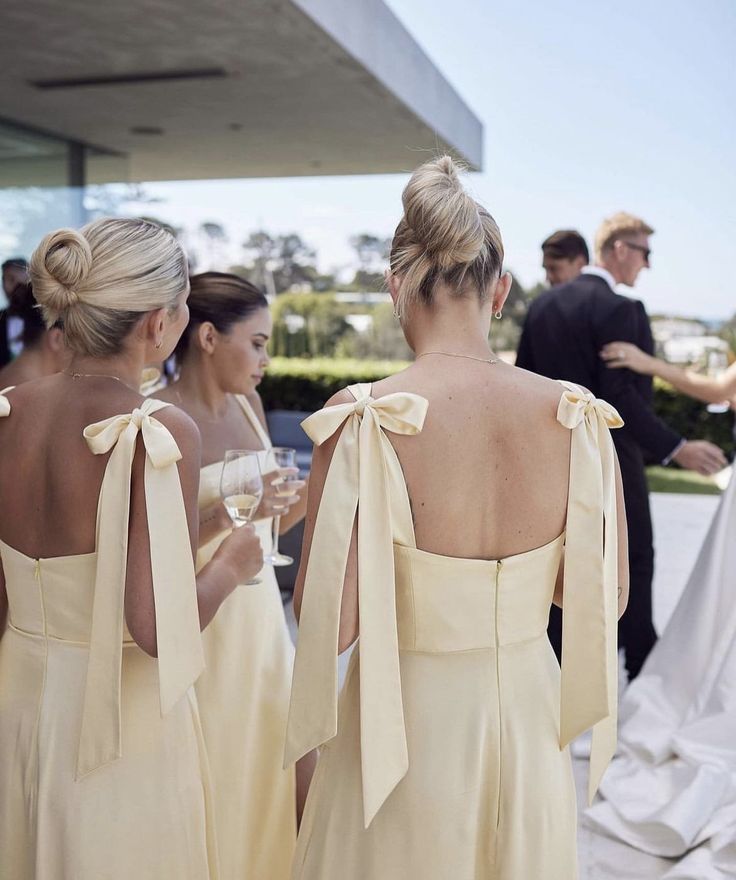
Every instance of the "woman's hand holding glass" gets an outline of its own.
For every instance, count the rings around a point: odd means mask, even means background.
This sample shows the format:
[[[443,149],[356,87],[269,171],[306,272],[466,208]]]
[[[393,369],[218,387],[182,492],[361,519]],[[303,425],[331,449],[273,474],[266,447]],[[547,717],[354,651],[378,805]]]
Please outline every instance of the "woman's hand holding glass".
[[[213,556],[224,560],[230,569],[234,572],[239,583],[251,584],[261,582],[253,579],[262,568],[264,563],[262,545],[254,526],[250,524],[244,524],[240,527],[234,528],[232,532],[226,536]]]
[[[252,520],[261,501],[264,489],[257,452],[242,450],[228,450],[225,455],[220,483],[220,490],[224,505],[237,530]],[[248,586],[260,583],[258,578],[245,581]],[[261,567],[263,561],[261,552]]]
[[[256,512],[255,519],[259,519],[285,515],[291,507],[299,501],[301,491],[307,483],[298,478],[299,470],[295,467],[282,467],[264,474],[264,490],[261,502]]]

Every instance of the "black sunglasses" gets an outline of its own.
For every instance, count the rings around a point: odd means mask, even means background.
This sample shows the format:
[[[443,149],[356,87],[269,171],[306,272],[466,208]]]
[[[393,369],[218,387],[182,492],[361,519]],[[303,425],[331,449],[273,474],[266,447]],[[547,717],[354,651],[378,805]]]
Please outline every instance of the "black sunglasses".
[[[621,242],[629,247],[642,253],[646,262],[650,262],[649,261],[651,254],[651,250],[647,247],[630,242],[626,241]]]

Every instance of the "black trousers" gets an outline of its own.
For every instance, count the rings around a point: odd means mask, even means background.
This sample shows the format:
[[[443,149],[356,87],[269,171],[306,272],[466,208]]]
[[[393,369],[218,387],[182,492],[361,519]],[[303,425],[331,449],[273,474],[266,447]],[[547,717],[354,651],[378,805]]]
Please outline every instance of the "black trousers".
[[[621,443],[617,447],[621,468],[628,528],[630,588],[627,608],[618,625],[619,647],[623,647],[629,680],[633,680],[639,673],[657,638],[653,623],[652,600],[652,584],[654,569],[653,533],[649,503],[649,496],[641,451],[636,447]],[[561,660],[562,632],[562,613],[557,606],[552,606],[549,619],[548,636],[557,657]]]

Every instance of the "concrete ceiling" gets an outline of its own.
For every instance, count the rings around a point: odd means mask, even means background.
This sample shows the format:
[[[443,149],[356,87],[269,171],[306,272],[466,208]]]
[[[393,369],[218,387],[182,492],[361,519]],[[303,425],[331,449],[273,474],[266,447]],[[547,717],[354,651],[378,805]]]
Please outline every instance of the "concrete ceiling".
[[[0,119],[88,145],[87,177],[89,182],[404,172],[439,150],[449,150],[477,169],[482,161],[482,125],[381,0],[54,0],[4,0],[0,76]],[[18,182],[50,161],[46,154],[34,157],[26,154],[0,160],[0,183]],[[196,76],[130,83],[109,81],[117,77],[198,72]]]

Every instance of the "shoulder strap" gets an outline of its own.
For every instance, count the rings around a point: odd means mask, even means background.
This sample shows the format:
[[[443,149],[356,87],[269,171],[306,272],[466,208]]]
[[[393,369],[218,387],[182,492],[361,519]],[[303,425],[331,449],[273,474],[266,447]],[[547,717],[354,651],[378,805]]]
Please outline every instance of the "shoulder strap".
[[[573,383],[561,382],[565,389],[559,402],[557,420],[572,431],[563,588],[563,618],[560,735],[560,746],[564,747],[584,730],[594,728],[589,775],[589,798],[591,802],[604,772],[616,750],[617,688],[618,551],[615,476],[615,453],[609,428],[622,427],[623,421],[613,407]]]
[[[246,417],[262,443],[265,450],[271,449],[271,439],[247,398],[245,395],[237,394],[236,398],[242,409]]]
[[[128,544],[131,470],[139,431],[142,436],[146,454],[144,477],[155,607],[161,713],[165,715],[184,694],[204,669],[196,591],[196,579],[177,463],[182,455],[170,431],[152,414],[169,404],[148,397],[137,410],[88,426],[83,434],[93,454],[104,454],[112,450],[103,479],[98,508],[97,533],[97,561],[89,654],[77,766],[77,779],[121,756],[120,693],[125,590]]]
[[[305,581],[286,742],[286,765],[335,736],[337,731],[337,654],[341,597],[352,531],[359,501],[358,534],[358,578],[360,633],[360,715],[364,822],[367,827],[384,801],[409,768],[401,692],[396,615],[392,524],[385,462],[384,431],[416,435],[422,428],[428,404],[424,398],[408,393],[396,393],[374,400],[368,393],[370,386],[360,385],[349,389],[356,401],[323,409],[301,423],[308,436],[319,446],[342,427],[326,478],[314,532]]]

